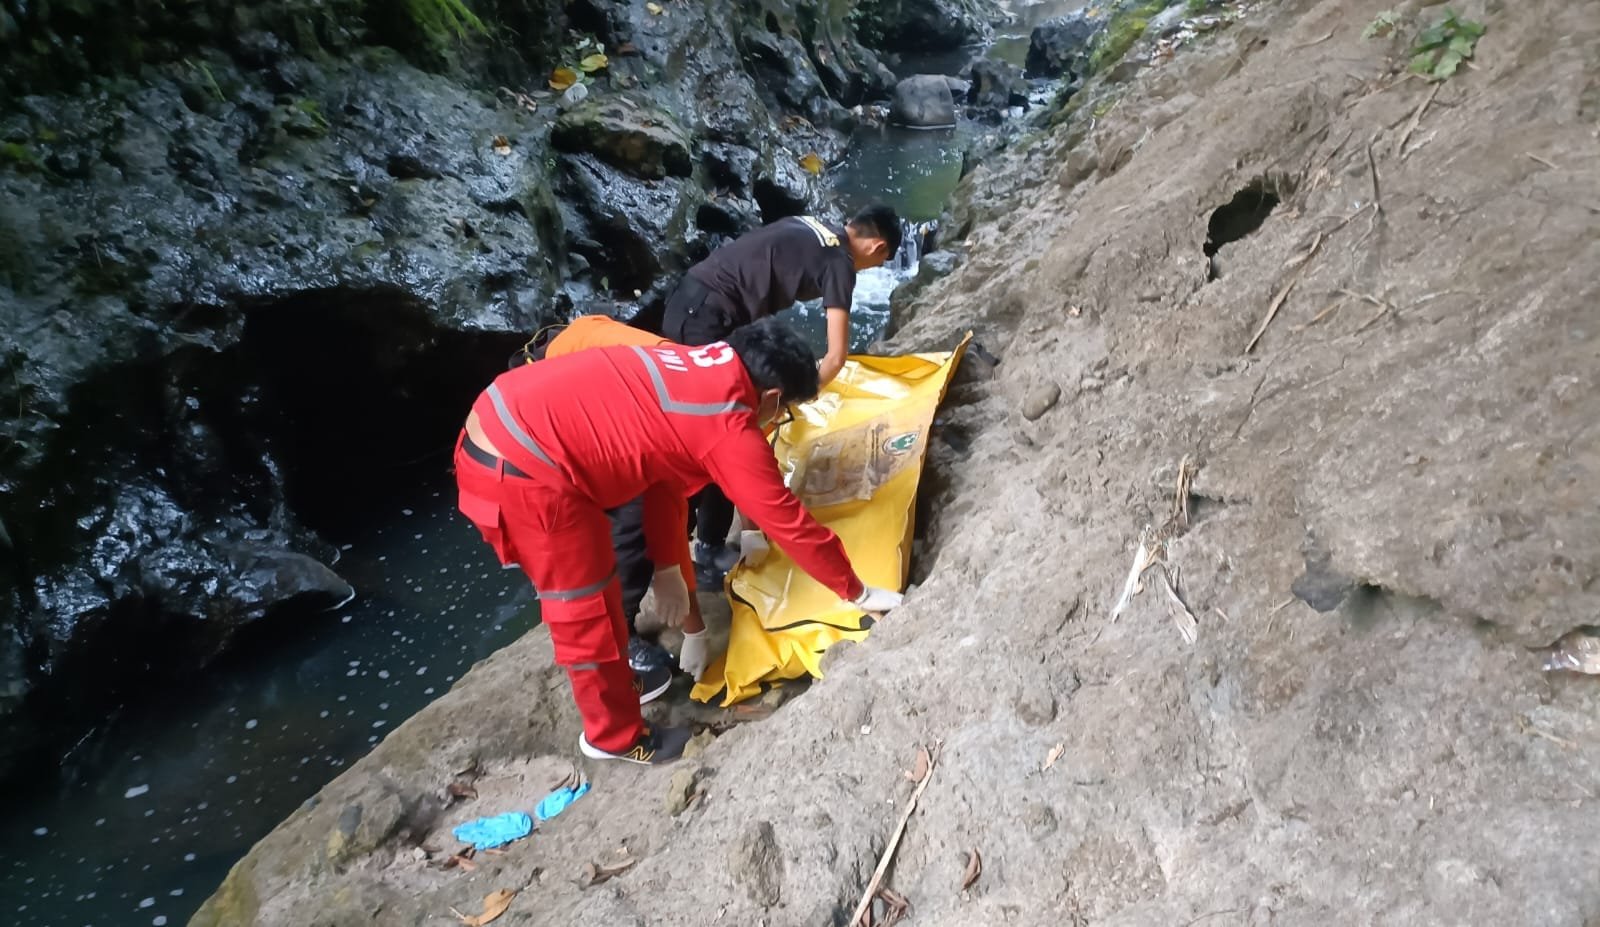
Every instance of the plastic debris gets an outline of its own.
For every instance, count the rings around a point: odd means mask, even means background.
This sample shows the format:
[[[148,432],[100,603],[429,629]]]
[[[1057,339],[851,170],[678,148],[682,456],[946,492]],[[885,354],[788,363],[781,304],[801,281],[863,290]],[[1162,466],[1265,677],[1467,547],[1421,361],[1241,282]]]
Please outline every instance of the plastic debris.
[[[546,821],[560,814],[575,801],[589,791],[590,785],[586,779],[574,784],[570,784],[557,789],[541,800],[536,808],[535,813],[539,821]]]
[[[480,851],[504,845],[528,835],[533,830],[533,822],[528,814],[520,812],[509,812],[497,816],[482,818],[457,826],[452,833],[458,841],[471,844]]]

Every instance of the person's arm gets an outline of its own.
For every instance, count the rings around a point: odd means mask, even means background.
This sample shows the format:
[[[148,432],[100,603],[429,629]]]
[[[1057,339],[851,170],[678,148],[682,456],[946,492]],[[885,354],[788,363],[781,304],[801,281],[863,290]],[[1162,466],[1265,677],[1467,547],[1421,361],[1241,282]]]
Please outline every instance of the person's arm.
[[[819,385],[825,386],[835,378],[844,366],[848,352],[850,337],[850,318],[848,309],[830,306],[826,310],[827,340],[828,347],[826,354],[819,363]]]
[[[770,447],[765,442],[754,426],[726,435],[701,459],[710,477],[737,507],[749,516],[802,570],[847,601],[861,597],[865,587],[857,576],[836,534],[816,521],[783,482]]]
[[[687,537],[688,502],[681,492],[665,483],[656,483],[647,487],[643,496],[643,526],[646,554],[657,570],[680,564],[681,539]]]

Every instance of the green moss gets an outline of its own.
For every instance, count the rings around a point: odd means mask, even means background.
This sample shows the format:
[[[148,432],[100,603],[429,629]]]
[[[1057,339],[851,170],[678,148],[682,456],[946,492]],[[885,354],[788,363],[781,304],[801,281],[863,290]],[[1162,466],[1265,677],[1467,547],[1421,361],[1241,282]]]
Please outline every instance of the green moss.
[[[46,168],[39,157],[31,148],[24,144],[16,142],[0,143],[0,166],[8,166],[25,171],[42,171]]]
[[[1090,59],[1090,73],[1098,73],[1119,62],[1149,27],[1149,19],[1166,8],[1168,4],[1165,0],[1149,0],[1143,3],[1121,9],[1110,19]]]
[[[407,12],[413,22],[422,33],[435,42],[465,39],[473,34],[487,34],[488,29],[485,23],[460,0],[404,0]]]

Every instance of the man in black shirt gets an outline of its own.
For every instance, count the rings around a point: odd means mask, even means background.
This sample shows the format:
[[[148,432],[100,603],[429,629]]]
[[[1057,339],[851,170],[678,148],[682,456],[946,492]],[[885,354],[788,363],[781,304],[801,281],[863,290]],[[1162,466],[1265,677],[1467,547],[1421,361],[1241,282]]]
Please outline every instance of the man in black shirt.
[[[842,370],[849,347],[850,314],[857,271],[882,265],[897,253],[901,242],[900,222],[893,208],[880,204],[862,209],[842,229],[806,215],[780,219],[751,232],[712,252],[706,259],[690,268],[668,300],[660,326],[643,325],[681,345],[701,345],[720,341],[735,328],[776,313],[800,301],[821,299],[826,313],[828,351],[818,364],[820,384],[828,383]],[[696,562],[714,573],[729,570],[739,555],[723,543],[732,524],[733,507],[714,485],[707,487],[696,501],[697,543],[694,550]]]

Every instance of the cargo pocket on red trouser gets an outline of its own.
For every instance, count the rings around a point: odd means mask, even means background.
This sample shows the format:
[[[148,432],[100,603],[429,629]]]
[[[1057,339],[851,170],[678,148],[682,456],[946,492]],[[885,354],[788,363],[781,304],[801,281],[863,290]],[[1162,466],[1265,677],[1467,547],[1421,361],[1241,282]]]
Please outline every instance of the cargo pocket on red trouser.
[[[569,667],[607,663],[622,659],[623,653],[619,645],[613,619],[607,604],[607,590],[603,589],[576,599],[566,600],[548,598],[544,591],[540,590],[541,616],[550,633],[556,664]],[[608,587],[614,584],[614,578],[607,583]]]
[[[458,508],[475,525],[492,549],[502,565],[518,564],[518,557],[507,538],[500,506],[497,501],[462,490],[459,494]]]

